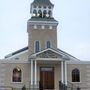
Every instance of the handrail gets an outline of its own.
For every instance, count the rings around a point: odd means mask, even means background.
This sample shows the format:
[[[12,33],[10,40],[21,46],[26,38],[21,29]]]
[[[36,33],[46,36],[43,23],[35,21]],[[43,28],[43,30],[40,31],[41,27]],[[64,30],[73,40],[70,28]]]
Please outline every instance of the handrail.
[[[69,89],[74,90],[72,89],[76,90],[80,90],[80,87],[79,87],[68,81],[67,84],[68,85],[66,85],[60,81],[59,82],[59,90],[65,90]]]

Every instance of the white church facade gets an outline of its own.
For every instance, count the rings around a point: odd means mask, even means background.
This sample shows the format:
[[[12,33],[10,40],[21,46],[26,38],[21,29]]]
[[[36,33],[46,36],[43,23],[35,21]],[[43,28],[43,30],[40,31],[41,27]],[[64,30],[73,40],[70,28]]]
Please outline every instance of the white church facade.
[[[24,86],[30,90],[86,90],[90,90],[89,85],[90,87],[90,62],[88,61],[81,61],[73,56],[61,50],[57,47],[57,29],[58,21],[55,20],[53,16],[53,11],[54,5],[48,0],[35,0],[31,3],[30,14],[31,12],[31,17],[27,22],[28,41],[28,46],[21,49],[6,56],[5,57],[3,60],[0,60],[0,90],[3,88],[6,90],[5,87],[7,88],[11,87],[12,88],[21,88]]]

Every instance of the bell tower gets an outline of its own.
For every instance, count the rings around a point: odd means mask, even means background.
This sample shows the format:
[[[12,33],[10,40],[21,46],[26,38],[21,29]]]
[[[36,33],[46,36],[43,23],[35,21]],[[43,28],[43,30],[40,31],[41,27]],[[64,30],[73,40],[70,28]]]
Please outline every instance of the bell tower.
[[[29,54],[32,54],[38,52],[47,48],[53,48],[53,49],[57,48],[57,28],[58,22],[54,19],[53,15],[53,11],[54,5],[48,0],[34,0],[31,4],[30,11],[31,17],[28,21],[27,24],[28,40]]]

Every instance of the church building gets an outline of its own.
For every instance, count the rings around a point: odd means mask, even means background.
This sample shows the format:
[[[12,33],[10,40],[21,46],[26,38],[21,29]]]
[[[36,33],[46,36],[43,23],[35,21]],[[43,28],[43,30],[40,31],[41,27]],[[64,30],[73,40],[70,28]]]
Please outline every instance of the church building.
[[[17,51],[7,55],[5,57],[3,60],[0,60],[0,90],[6,90],[8,89],[1,89],[4,88],[13,88],[13,90],[16,88],[20,88],[25,87],[23,88],[28,88],[28,90],[90,90],[90,87],[89,89],[87,88],[82,89],[82,87],[89,87],[90,85],[90,62],[88,61],[82,61],[67,53],[61,50],[57,47],[57,27],[59,23],[58,22],[53,16],[53,12],[54,4],[51,3],[50,0],[35,0],[31,3],[30,7],[30,11],[31,17],[27,22],[28,43],[28,46],[21,49]],[[76,89],[71,89],[71,88],[75,88]],[[10,89],[7,90],[11,90],[12,89]]]

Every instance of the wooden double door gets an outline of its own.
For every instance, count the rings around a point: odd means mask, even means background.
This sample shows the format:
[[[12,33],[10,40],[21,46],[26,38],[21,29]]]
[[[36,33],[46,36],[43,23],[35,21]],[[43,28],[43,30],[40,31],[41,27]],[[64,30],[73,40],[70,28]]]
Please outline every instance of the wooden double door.
[[[52,67],[41,67],[40,70],[40,86],[41,90],[48,89],[54,89],[54,68]]]

